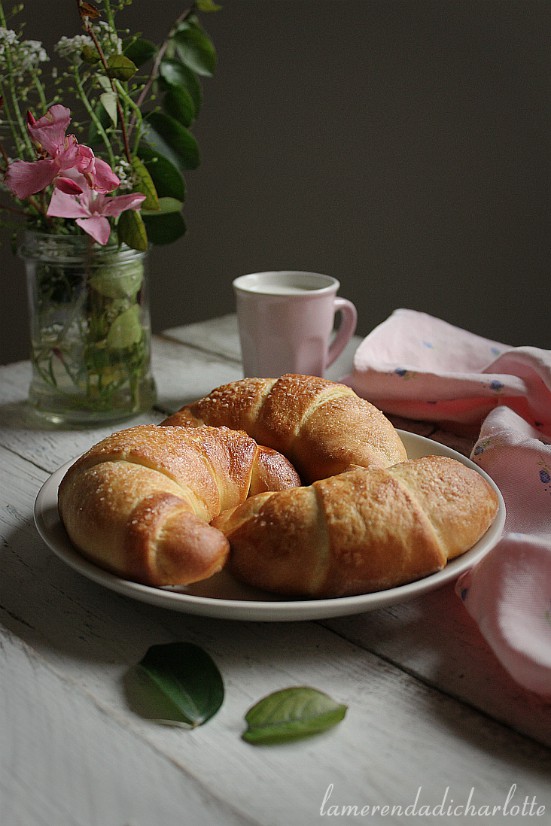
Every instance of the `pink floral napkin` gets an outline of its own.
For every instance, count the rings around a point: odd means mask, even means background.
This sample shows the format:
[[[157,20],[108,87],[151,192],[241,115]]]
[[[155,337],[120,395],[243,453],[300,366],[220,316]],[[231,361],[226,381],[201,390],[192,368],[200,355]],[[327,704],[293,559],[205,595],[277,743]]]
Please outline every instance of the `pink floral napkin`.
[[[518,683],[542,696],[551,697],[551,351],[530,347],[512,347],[480,337],[423,313],[400,308],[363,340],[355,355],[353,373],[346,380],[357,392],[391,415],[436,423],[439,428],[472,438],[471,458],[492,477],[501,491],[508,511],[502,540],[473,568],[459,578],[455,590],[503,666]]]

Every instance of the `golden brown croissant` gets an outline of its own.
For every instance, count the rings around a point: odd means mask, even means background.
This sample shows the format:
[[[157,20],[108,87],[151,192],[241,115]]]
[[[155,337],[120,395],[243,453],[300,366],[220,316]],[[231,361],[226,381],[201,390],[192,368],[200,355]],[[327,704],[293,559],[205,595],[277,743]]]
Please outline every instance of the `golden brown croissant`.
[[[208,524],[222,510],[244,502],[247,496],[269,490],[279,490],[301,483],[289,461],[274,451],[260,447],[244,433],[224,428],[161,427],[154,425],[143,425],[116,432],[94,446],[70,467],[61,482],[58,497],[60,517],[72,542],[82,554],[101,566],[123,577],[153,585],[186,584],[206,578],[223,567],[229,550],[228,542],[221,532]]]
[[[355,470],[293,490],[257,495],[212,522],[229,537],[231,548],[229,567],[235,577],[250,585],[285,595],[324,598],[365,593],[389,588],[422,578],[443,568],[449,560],[469,550],[488,529],[496,515],[498,503],[494,490],[479,473],[456,460],[445,457],[429,456],[395,465],[389,469]]]
[[[406,451],[398,433],[382,412],[367,401],[359,397],[347,386],[316,377],[287,374],[278,379],[264,378],[247,378],[217,388],[204,398],[184,407],[163,422],[170,425],[200,425],[225,426],[245,431],[260,444],[268,446],[285,455],[297,469],[304,483],[332,476],[355,467],[385,467],[407,460]]]

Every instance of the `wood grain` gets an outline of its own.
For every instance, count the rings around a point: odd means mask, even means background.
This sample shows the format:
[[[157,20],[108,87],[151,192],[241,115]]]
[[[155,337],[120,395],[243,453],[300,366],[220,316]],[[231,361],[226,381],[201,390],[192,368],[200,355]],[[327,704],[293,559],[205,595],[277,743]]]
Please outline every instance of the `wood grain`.
[[[515,803],[532,796],[551,813],[551,707],[516,686],[496,661],[449,586],[410,603],[362,615],[315,623],[248,623],[189,616],[125,598],[92,583],[63,564],[42,542],[33,524],[33,504],[39,489],[51,472],[114,428],[76,431],[39,427],[25,409],[28,364],[0,367],[0,697],[0,805],[2,826],[149,826],[153,823],[207,826],[214,823],[271,826],[323,823],[329,806],[412,805],[415,799],[434,808],[446,795],[460,805],[470,796],[477,805],[502,805],[513,786]],[[135,666],[150,645],[175,640],[191,641],[205,648],[217,662],[225,681],[226,699],[219,713],[204,726],[193,731],[166,727],[145,718],[136,702]],[[225,359],[215,322],[155,339],[155,373],[159,386],[159,404],[150,421],[222,383],[240,377],[234,349]],[[277,688],[310,684],[349,706],[341,725],[317,737],[284,745],[256,748],[241,740],[246,710],[259,699]],[[404,823],[397,814],[379,819],[381,823]],[[443,822],[437,816],[426,816],[424,823]],[[225,321],[220,328],[224,337],[232,325]]]

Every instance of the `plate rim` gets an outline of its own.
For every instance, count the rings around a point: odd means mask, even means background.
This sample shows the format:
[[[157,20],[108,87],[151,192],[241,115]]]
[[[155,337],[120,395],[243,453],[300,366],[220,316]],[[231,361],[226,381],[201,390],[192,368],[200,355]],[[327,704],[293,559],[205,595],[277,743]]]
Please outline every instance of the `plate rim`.
[[[48,548],[62,561],[74,570],[90,580],[119,594],[147,603],[185,613],[224,619],[252,621],[301,621],[325,619],[367,612],[409,601],[454,580],[481,560],[499,541],[502,535],[506,516],[505,504],[500,490],[488,474],[469,458],[450,447],[427,437],[396,428],[409,453],[422,451],[419,455],[439,455],[454,458],[481,474],[498,495],[498,510],[495,520],[483,537],[467,552],[448,563],[442,570],[410,583],[379,591],[351,596],[321,599],[301,599],[291,600],[273,595],[271,599],[238,599],[199,595],[136,583],[106,571],[81,555],[71,543],[60,520],[57,508],[57,493],[59,482],[75,459],[68,461],[54,471],[42,485],[36,498],[33,512],[36,529]]]

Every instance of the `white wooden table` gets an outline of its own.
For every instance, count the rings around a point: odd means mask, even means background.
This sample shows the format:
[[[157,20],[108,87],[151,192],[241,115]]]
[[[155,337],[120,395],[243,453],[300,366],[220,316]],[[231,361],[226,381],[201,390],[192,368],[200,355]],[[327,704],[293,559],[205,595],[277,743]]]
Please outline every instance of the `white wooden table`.
[[[449,585],[409,603],[354,616],[313,622],[256,623],[193,616],[139,602],[106,589],[75,572],[56,557],[40,539],[33,522],[33,505],[39,489],[52,472],[112,430],[113,426],[89,430],[37,429],[24,407],[31,367],[26,362],[0,367],[0,634],[0,826],[196,826],[247,824],[294,826],[343,821],[377,823],[465,823],[478,819],[500,824],[518,820],[551,824],[551,707],[518,687],[500,667]],[[206,724],[192,731],[164,726],[141,717],[127,700],[127,676],[150,645],[177,640],[192,642],[210,652],[224,676],[226,695],[221,711]],[[242,377],[234,316],[168,331],[155,339],[154,367],[159,393],[159,407],[139,421],[158,421],[169,411],[225,382]],[[241,740],[246,710],[256,701],[277,688],[308,684],[349,705],[344,722],[324,734],[284,745],[255,747]],[[351,362],[351,348],[332,370],[331,378],[345,373]]]

